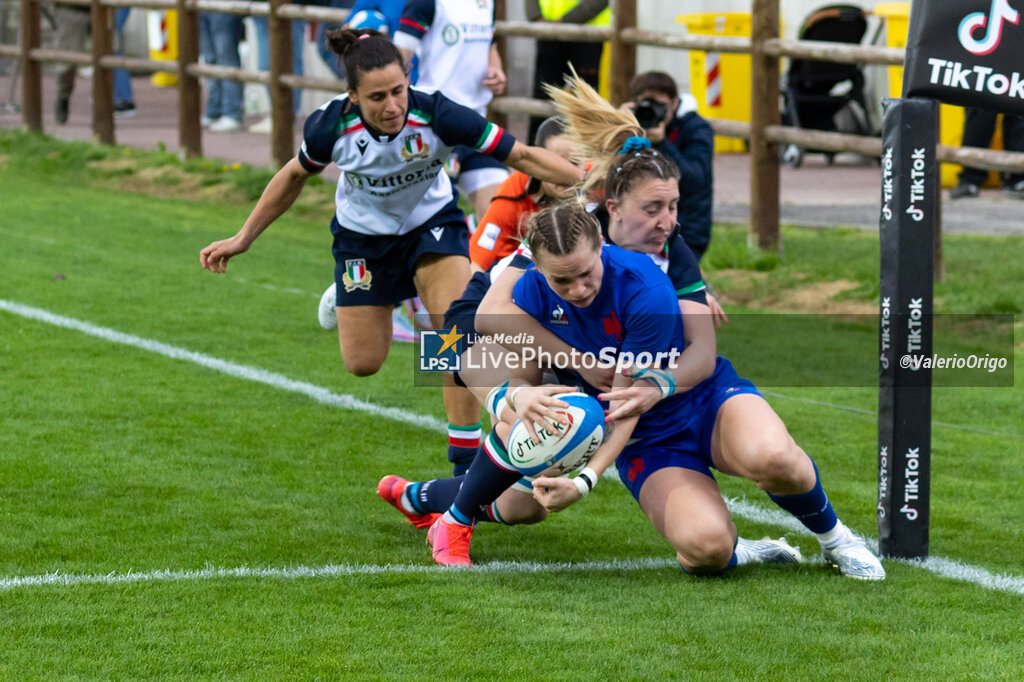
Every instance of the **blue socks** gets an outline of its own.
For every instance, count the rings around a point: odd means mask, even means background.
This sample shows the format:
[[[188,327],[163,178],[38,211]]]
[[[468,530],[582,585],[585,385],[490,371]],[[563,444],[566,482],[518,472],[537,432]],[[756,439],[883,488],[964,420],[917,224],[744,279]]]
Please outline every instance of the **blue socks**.
[[[769,493],[769,497],[781,508],[794,516],[811,531],[817,534],[825,533],[836,526],[838,519],[827,496],[822,487],[817,466],[812,460],[816,478],[814,487],[810,491],[794,495],[773,495]]]
[[[477,516],[482,508],[486,508],[521,477],[521,473],[502,468],[492,460],[487,448],[493,449],[499,457],[505,453],[505,447],[496,433],[492,430],[478,454],[474,459],[456,496],[448,511],[457,522],[469,526]]]

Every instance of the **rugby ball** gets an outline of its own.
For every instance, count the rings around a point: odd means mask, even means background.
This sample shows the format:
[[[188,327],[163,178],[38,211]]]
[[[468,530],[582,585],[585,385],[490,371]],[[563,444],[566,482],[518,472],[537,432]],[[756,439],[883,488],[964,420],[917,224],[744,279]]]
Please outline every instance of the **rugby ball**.
[[[379,11],[370,9],[357,11],[350,16],[347,23],[349,29],[374,29],[386,36],[389,36],[389,25],[386,17]]]
[[[567,408],[558,410],[566,417],[568,424],[550,423],[558,433],[549,433],[535,423],[535,429],[540,442],[535,444],[522,421],[517,421],[510,433],[507,450],[509,463],[525,476],[558,476],[565,475],[587,464],[604,439],[604,411],[596,399],[583,393],[576,392],[554,396],[568,404]]]

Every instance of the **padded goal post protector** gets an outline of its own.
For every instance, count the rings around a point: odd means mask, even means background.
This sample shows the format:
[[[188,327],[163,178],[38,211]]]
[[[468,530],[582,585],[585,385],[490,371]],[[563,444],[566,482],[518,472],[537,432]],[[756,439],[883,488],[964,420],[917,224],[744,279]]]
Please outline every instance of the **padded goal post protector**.
[[[884,556],[907,558],[927,557],[928,551],[930,475],[931,397],[931,370],[913,362],[912,358],[931,356],[933,324],[933,263],[938,171],[936,152],[938,124],[938,102],[928,99],[888,99],[884,101],[882,164],[882,204],[880,224],[880,281],[878,455],[879,474],[877,511],[880,553]]]
[[[1024,115],[1024,0],[913,0],[910,13],[903,86],[903,97],[931,97],[947,103],[984,108],[999,112]]]

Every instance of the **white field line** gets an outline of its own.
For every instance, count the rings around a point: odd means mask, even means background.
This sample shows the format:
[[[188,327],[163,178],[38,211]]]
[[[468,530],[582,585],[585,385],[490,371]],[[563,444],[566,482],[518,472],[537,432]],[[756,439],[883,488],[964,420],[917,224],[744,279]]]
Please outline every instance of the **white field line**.
[[[447,434],[446,423],[434,417],[417,414],[396,408],[384,407],[344,394],[336,394],[323,387],[292,379],[280,374],[219,359],[196,352],[102,327],[72,318],[57,315],[44,310],[0,299],[0,309],[28,318],[77,331],[111,342],[130,346],[175,359],[187,361],[231,376],[264,384],[279,389],[301,394],[319,403],[367,413],[441,433]]]
[[[820,401],[812,399],[787,395],[769,391],[761,391],[765,396],[781,398],[829,408],[841,410],[869,416],[873,418],[877,417],[877,411],[868,409]],[[991,431],[969,426],[949,423],[933,420],[933,426],[948,428],[984,435],[1024,440],[1024,434]]]
[[[243,278],[229,278],[229,281],[249,286],[253,286],[272,291],[276,291],[309,297],[319,300],[323,294],[318,294],[301,289],[290,287],[280,287],[272,284],[252,282]]]
[[[446,432],[445,424],[436,418],[399,409],[383,407],[275,373],[218,359],[195,352],[62,316],[40,309],[0,299],[0,309],[31,319],[77,331],[111,342],[127,345],[175,359],[186,361],[239,378],[302,394],[320,403],[364,412],[442,433]],[[439,567],[415,565],[332,565],[323,567],[267,568],[211,568],[194,571],[161,570],[156,572],[94,575],[51,574],[39,576],[0,578],[0,591],[29,586],[91,584],[209,579],[221,577],[275,577],[285,579],[308,577],[328,577],[392,572],[413,573],[449,570]],[[1024,594],[1024,578],[990,573],[983,569],[941,557],[931,557],[924,560],[899,560],[944,577],[972,583],[988,589]],[[608,562],[546,563],[495,562],[477,566],[467,570],[485,572],[515,572],[644,570],[675,565],[673,560],[652,558]],[[792,532],[808,535],[808,531],[789,514],[731,498],[727,503],[732,513],[752,521],[780,527]]]
[[[106,585],[134,583],[188,581],[233,578],[269,578],[287,580],[306,578],[330,578],[386,574],[440,574],[454,570],[475,573],[502,573],[605,572],[627,572],[655,570],[679,565],[674,559],[657,558],[578,562],[510,562],[500,561],[455,568],[437,565],[411,564],[337,564],[314,567],[301,566],[280,568],[257,568],[249,567],[219,568],[213,567],[195,570],[163,570],[135,573],[85,574],[66,574],[58,573],[0,579],[0,592],[19,588],[58,585],[63,586],[95,584]]]

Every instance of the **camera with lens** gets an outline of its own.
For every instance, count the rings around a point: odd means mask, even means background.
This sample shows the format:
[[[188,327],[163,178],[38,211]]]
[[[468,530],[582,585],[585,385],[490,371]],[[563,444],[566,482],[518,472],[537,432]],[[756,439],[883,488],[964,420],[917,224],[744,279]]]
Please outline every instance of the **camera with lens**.
[[[657,100],[651,98],[647,98],[637,103],[633,112],[635,117],[642,128],[647,129],[652,129],[658,127],[664,120],[667,112],[667,108],[665,104]]]

